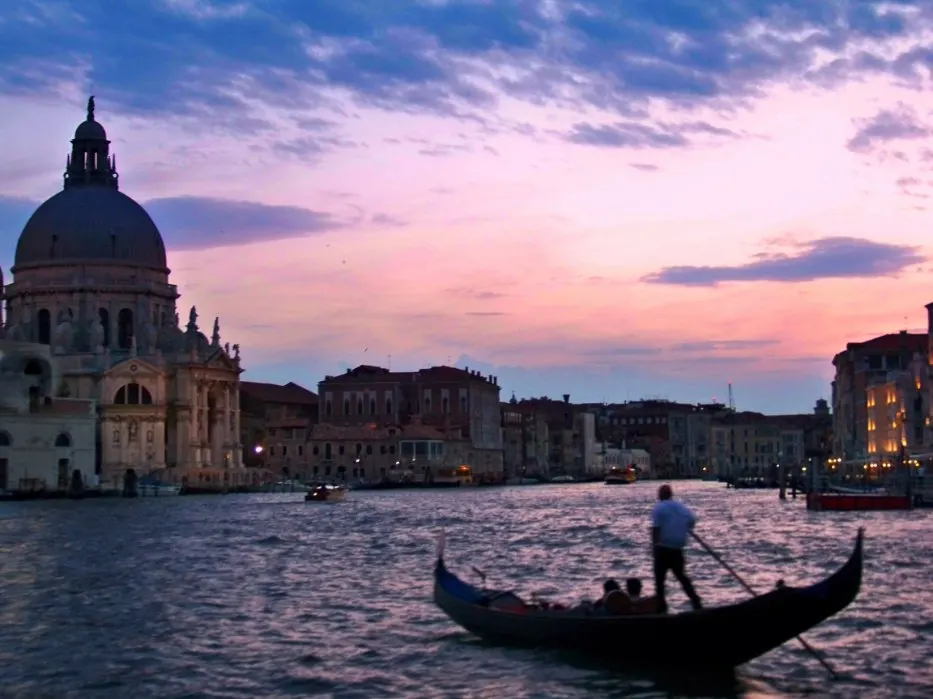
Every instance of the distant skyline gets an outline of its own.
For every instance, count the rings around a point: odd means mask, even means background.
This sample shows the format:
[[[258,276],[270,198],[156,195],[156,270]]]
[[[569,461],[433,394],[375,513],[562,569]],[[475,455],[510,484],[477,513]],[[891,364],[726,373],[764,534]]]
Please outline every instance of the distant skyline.
[[[899,330],[926,331],[925,304],[933,300],[929,247],[933,185],[933,111],[928,97],[933,61],[924,43],[933,27],[933,3],[915,1],[686,3],[679,1],[460,0],[387,3],[383,0],[155,0],[143,2],[28,0],[0,20],[0,105],[7,139],[0,181],[0,264],[8,281],[17,235],[35,206],[58,191],[70,140],[92,93],[113,145],[123,191],[145,205],[164,235],[182,317],[196,304],[205,331],[219,314],[223,341],[240,342],[247,380],[302,383],[315,391],[318,380],[364,362],[403,369],[449,363],[499,375],[503,398],[569,394],[574,402],[618,402],[653,396],[688,402],[725,401],[731,380],[738,409],[783,413],[811,411],[817,398],[829,398],[833,356],[848,343]]]

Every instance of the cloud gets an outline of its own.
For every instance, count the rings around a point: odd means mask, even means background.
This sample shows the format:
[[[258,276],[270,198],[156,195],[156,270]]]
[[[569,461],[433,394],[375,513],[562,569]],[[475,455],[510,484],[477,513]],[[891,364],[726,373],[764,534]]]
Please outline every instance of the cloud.
[[[572,143],[602,147],[635,149],[658,148],[681,148],[692,144],[694,135],[703,135],[722,138],[735,138],[739,135],[727,129],[714,126],[704,122],[696,122],[680,124],[649,124],[630,121],[596,126],[585,123],[576,124],[563,138]]]
[[[189,196],[152,199],[143,204],[158,226],[168,248],[178,250],[234,246],[259,241],[268,241],[299,237],[336,230],[344,225],[330,214],[293,206],[272,206],[253,202]]]
[[[850,237],[829,237],[799,245],[803,250],[797,254],[760,254],[754,262],[736,266],[681,266],[667,267],[642,279],[647,283],[687,286],[715,286],[722,282],[736,281],[743,282],[755,281],[800,282],[826,278],[861,278],[891,276],[926,259],[916,247],[882,243]]]
[[[233,0],[154,0],[148,3],[114,3],[107,0],[22,3],[0,23],[0,93],[62,95],[64,84],[92,85],[102,100],[124,115],[184,117],[210,122],[213,127],[276,133],[263,108],[285,107],[296,122],[310,109],[336,109],[346,95],[358,104],[396,111],[430,113],[487,123],[502,94],[535,105],[591,106],[630,118],[657,102],[685,107],[734,105],[766,93],[770,86],[786,79],[807,79],[822,85],[829,70],[838,79],[853,79],[864,73],[885,71],[903,80],[918,81],[930,64],[929,50],[911,40],[933,27],[933,12],[925,1],[815,3],[809,0],[768,3],[757,0],[699,4],[669,1],[621,3],[604,0],[456,0],[422,3],[375,0],[279,0],[275,4]]]
[[[869,152],[878,146],[894,140],[911,140],[924,139],[933,135],[933,130],[921,121],[916,113],[910,108],[903,104],[899,104],[896,108],[888,110],[881,110],[874,116],[868,119],[854,120],[858,127],[856,132],[847,143],[847,148],[853,152],[864,153]]]

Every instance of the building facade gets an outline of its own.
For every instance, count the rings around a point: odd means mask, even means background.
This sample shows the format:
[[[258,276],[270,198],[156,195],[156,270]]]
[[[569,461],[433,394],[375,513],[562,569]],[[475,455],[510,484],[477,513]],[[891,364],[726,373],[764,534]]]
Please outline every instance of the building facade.
[[[171,282],[162,235],[144,209],[120,190],[116,165],[104,127],[96,121],[94,99],[89,99],[86,120],[77,127],[67,161],[63,189],[38,207],[23,229],[16,248],[11,282],[3,290],[6,313],[4,333],[8,340],[48,345],[60,375],[54,397],[94,400],[98,406],[96,470],[103,483],[117,486],[129,468],[141,474],[152,473],[168,481],[201,485],[237,484],[243,481],[238,384],[241,370],[238,345],[222,344],[217,318],[210,339],[199,330],[197,309],[191,306],[185,326],[180,324],[177,310],[178,290]]]
[[[318,422],[318,399],[315,393],[293,382],[282,385],[268,383],[240,381],[241,432],[241,441],[244,446],[244,464],[250,467],[265,468],[274,476],[289,476],[307,472],[311,463],[307,445],[313,426]]]
[[[502,435],[498,380],[493,376],[484,376],[478,371],[445,366],[438,366],[411,372],[394,372],[377,366],[361,365],[338,376],[328,376],[319,383],[320,433],[328,427],[350,427],[395,430],[397,435],[416,428],[433,430],[446,445],[441,451],[402,453],[399,443],[399,460],[410,468],[412,461],[420,464],[421,476],[429,479],[436,468],[463,465],[470,466],[476,479],[498,481],[503,478]],[[420,443],[438,440],[413,439],[419,450],[432,447]]]
[[[869,459],[869,435],[868,392],[871,387],[889,382],[889,378],[904,372],[911,373],[917,356],[927,361],[929,354],[929,334],[903,332],[883,335],[864,342],[847,344],[846,350],[837,354],[833,360],[835,375],[832,385],[832,426],[834,455],[844,461]],[[925,401],[929,405],[929,395]]]
[[[96,485],[95,465],[97,425],[95,400],[56,397],[55,390],[60,380],[55,361],[46,345],[0,340],[0,491],[23,492],[63,491]]]

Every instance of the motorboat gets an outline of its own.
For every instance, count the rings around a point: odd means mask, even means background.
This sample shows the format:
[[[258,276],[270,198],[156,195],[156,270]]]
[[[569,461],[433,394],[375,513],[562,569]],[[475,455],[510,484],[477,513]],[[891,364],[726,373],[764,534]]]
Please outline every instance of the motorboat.
[[[312,488],[305,494],[305,501],[310,502],[335,502],[344,501],[348,489],[342,486],[327,484],[321,484],[310,487]]]

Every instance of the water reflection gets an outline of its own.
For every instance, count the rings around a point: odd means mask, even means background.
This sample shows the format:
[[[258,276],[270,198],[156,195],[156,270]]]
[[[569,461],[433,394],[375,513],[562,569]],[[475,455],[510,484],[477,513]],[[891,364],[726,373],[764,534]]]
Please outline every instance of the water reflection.
[[[650,578],[647,521],[655,487],[649,483],[622,488],[582,485],[455,491],[352,493],[346,502],[333,505],[305,503],[298,494],[47,503],[0,503],[0,660],[9,697],[290,697],[328,694],[337,697],[797,697],[922,697],[933,682],[930,665],[933,600],[925,570],[933,542],[930,513],[807,513],[801,502],[779,503],[775,492],[728,491],[716,484],[684,484],[676,489],[700,514],[702,535],[756,588],[767,591],[781,577],[789,584],[813,582],[834,570],[847,558],[859,523],[868,526],[863,593],[852,607],[806,636],[845,677],[830,683],[824,670],[798,646],[787,645],[711,686],[681,676],[641,677],[620,674],[583,659],[547,652],[489,646],[458,630],[430,602],[434,537],[445,526],[451,567],[464,573],[474,564],[490,574],[489,583],[571,600],[594,595],[605,576]],[[687,556],[692,576],[708,604],[744,599],[745,594],[710,556],[692,549]],[[672,586],[671,606],[687,606],[680,590]]]

